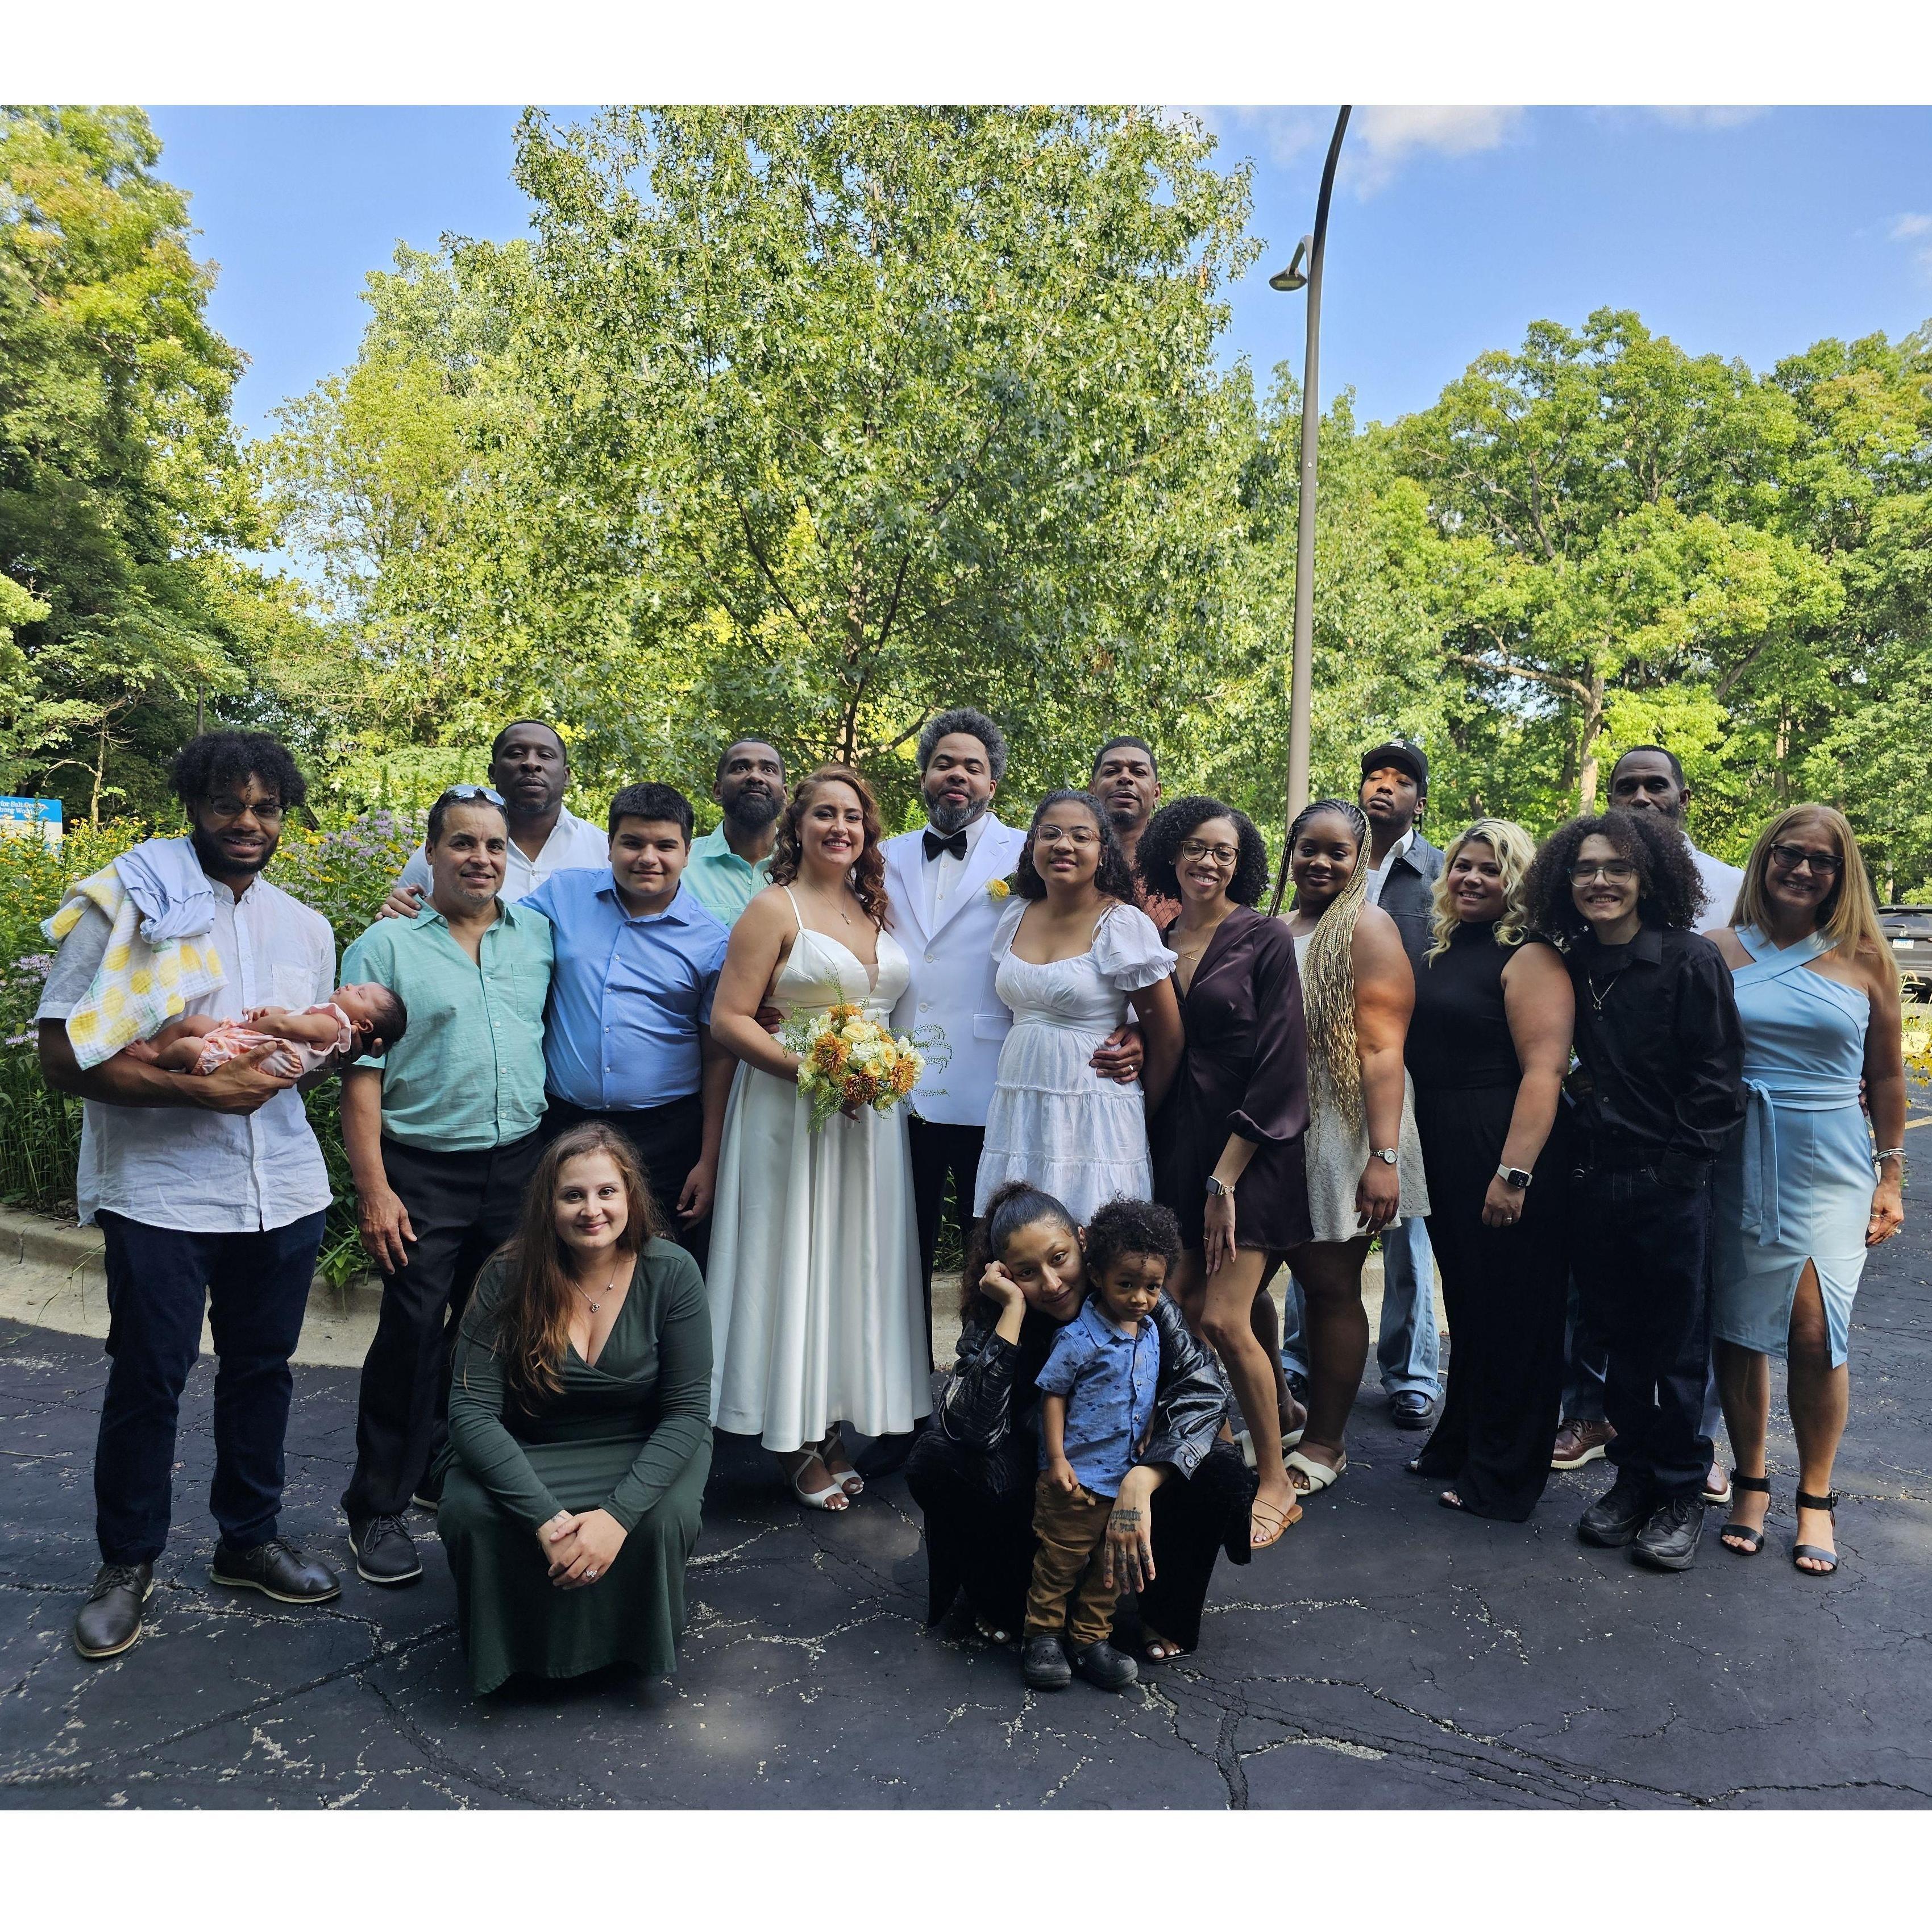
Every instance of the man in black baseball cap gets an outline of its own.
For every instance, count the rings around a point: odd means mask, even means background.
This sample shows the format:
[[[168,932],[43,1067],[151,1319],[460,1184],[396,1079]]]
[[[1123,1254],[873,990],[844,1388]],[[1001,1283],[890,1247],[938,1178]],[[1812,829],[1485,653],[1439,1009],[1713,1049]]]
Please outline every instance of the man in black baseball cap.
[[[1370,826],[1369,896],[1395,920],[1413,968],[1420,973],[1428,944],[1434,882],[1443,869],[1443,854],[1421,835],[1418,825],[1426,803],[1429,765],[1423,748],[1409,740],[1393,738],[1363,753],[1359,802]],[[1383,1296],[1377,1355],[1383,1388],[1389,1400],[1391,1419],[1399,1427],[1421,1430],[1434,1421],[1438,1386],[1439,1340],[1433,1304],[1433,1264],[1424,1220],[1411,1217],[1392,1224],[1382,1234]],[[1284,1327],[1283,1368],[1292,1378],[1306,1378],[1301,1345],[1299,1287],[1291,1278]]]

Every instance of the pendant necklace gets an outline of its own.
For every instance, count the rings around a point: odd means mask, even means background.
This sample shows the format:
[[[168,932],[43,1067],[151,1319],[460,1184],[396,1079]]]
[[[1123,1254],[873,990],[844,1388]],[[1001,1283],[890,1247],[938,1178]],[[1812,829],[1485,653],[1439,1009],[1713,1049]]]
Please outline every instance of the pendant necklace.
[[[1599,1015],[1603,1012],[1604,1001],[1618,982],[1617,976],[1613,974],[1610,982],[1600,992],[1593,976],[1586,973],[1586,978],[1594,1011]]]
[[[603,1299],[608,1298],[614,1286],[616,1270],[614,1271],[598,1300],[592,1300],[586,1292],[573,1281],[571,1284],[574,1290],[583,1298],[590,1312],[594,1316],[600,1311]]]
[[[843,923],[849,926],[852,924],[851,916],[844,909],[842,898],[834,903],[834,909]],[[813,897],[823,904],[823,896],[818,887],[814,886],[810,889]]]

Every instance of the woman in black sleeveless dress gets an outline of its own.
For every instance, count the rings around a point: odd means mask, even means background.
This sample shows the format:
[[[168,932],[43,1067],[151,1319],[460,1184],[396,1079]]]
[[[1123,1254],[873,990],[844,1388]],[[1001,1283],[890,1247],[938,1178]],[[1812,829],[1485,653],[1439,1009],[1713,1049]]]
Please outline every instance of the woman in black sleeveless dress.
[[[1561,1085],[1570,1054],[1574,1004],[1568,972],[1554,949],[1525,934],[1522,894],[1534,848],[1526,832],[1508,820],[1479,820],[1449,845],[1436,892],[1433,940],[1420,974],[1406,1049],[1431,1204],[1430,1238],[1441,1272],[1451,1341],[1443,1414],[1412,1470],[1450,1480],[1441,1499],[1447,1507],[1510,1521],[1528,1520],[1548,1479],[1550,1436],[1561,1403],[1567,1281],[1564,1200],[1568,1173]]]

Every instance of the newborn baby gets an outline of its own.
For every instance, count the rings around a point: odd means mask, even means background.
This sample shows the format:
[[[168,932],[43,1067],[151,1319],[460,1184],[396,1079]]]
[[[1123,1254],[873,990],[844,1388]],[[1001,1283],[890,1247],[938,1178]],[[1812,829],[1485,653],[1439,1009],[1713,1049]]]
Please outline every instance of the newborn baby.
[[[238,1022],[190,1014],[168,1022],[147,1040],[134,1042],[122,1050],[131,1057],[183,1074],[202,1075],[256,1048],[276,1042],[279,1048],[262,1061],[265,1071],[297,1078],[346,1054],[380,1055],[403,1036],[407,1020],[404,1004],[393,991],[372,982],[339,986],[328,1002],[296,1011],[274,1006],[249,1009]]]

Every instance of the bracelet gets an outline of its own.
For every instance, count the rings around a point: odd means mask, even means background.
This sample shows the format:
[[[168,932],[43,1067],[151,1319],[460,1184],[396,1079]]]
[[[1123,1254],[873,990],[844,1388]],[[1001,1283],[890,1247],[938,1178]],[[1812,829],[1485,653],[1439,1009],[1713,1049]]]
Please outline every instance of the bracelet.
[[[1905,1163],[1906,1149],[1902,1146],[1896,1148],[1877,1150],[1873,1156],[1874,1165],[1881,1164],[1889,1160],[1897,1159],[1903,1166]]]

